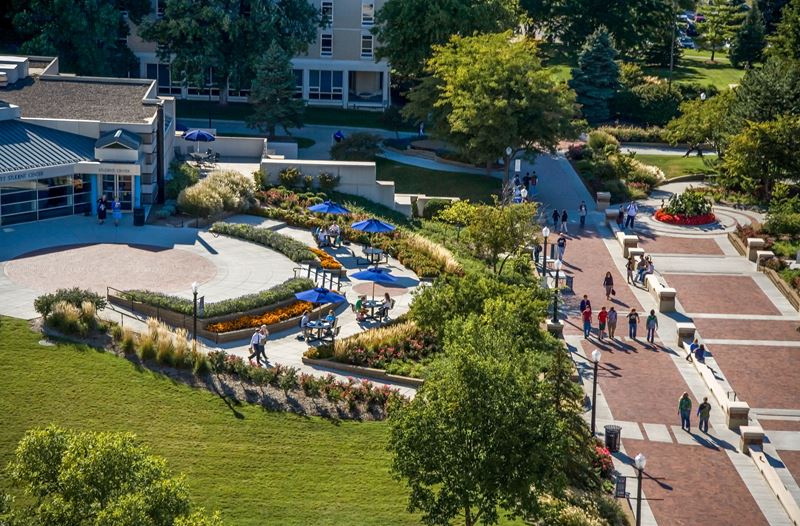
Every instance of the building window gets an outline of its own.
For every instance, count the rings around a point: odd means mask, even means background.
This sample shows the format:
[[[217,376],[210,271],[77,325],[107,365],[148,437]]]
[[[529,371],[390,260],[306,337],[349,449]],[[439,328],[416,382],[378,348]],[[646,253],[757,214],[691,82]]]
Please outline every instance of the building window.
[[[161,19],[164,15],[164,6],[165,0],[157,0],[156,3],[156,16]]]
[[[323,21],[323,27],[328,28],[332,27],[333,23],[333,0],[323,0],[321,3],[321,9],[320,9]]]
[[[175,82],[171,79],[170,66],[167,64],[146,64],[146,78],[157,80],[158,93],[164,95],[181,95],[181,86],[180,82]]]
[[[372,26],[374,22],[374,2],[370,1],[363,1],[362,4],[361,17],[363,26]]]
[[[342,100],[343,86],[343,71],[309,70],[309,99],[314,100]]]
[[[303,86],[303,70],[299,69],[293,69],[293,71],[295,82],[295,87],[294,98],[302,98]]]
[[[322,34],[320,38],[320,56],[332,56],[333,38],[333,34]]]
[[[373,35],[365,33],[361,37],[361,58],[373,58]]]

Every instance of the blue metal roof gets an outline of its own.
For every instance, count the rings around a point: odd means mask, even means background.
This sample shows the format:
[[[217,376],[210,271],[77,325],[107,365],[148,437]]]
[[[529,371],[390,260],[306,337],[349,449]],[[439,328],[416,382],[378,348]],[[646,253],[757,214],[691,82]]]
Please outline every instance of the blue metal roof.
[[[19,120],[5,120],[0,122],[0,173],[67,165],[94,159],[94,140],[83,136],[30,124]]]

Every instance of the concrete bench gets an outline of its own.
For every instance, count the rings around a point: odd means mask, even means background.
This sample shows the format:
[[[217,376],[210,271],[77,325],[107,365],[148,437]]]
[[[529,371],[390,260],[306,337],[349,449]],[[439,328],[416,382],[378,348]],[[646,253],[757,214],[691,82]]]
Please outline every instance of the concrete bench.
[[[618,215],[618,210],[613,208],[605,208],[605,225],[611,225],[616,226],[616,219]]]
[[[596,210],[601,211],[606,209],[610,206],[611,195],[609,192],[596,192]]]
[[[748,259],[752,262],[756,262],[757,260],[756,252],[763,249],[765,245],[765,240],[760,238],[747,238],[747,253]]]
[[[659,312],[675,312],[675,302],[677,293],[676,289],[668,287],[661,287],[656,290],[658,303],[658,308]]]
[[[749,446],[763,446],[764,432],[761,426],[742,425],[739,429],[740,435],[740,448],[743,453],[749,453]]]
[[[774,252],[766,250],[756,250],[756,257],[755,261],[758,266],[763,265],[766,260],[774,258],[775,256]]]
[[[629,248],[628,252],[629,256],[629,257],[640,258],[644,257],[646,251],[642,248],[636,247],[638,248]]]
[[[678,342],[680,346],[684,347],[684,342],[688,341],[692,342],[695,336],[696,328],[695,324],[686,322],[677,322],[676,325]]]
[[[618,242],[621,246],[623,250],[623,256],[627,259],[629,256],[629,250],[632,248],[638,248],[638,243],[639,239],[638,236],[630,234],[626,234],[623,232],[617,232],[615,236]]]

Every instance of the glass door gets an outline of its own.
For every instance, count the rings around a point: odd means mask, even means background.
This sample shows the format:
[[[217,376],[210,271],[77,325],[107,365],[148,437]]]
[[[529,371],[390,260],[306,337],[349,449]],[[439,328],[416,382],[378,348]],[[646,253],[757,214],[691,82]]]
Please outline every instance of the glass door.
[[[103,193],[111,204],[116,196],[120,199],[122,211],[131,211],[133,207],[133,176],[127,175],[113,175],[107,174],[102,176],[102,187],[101,196]]]

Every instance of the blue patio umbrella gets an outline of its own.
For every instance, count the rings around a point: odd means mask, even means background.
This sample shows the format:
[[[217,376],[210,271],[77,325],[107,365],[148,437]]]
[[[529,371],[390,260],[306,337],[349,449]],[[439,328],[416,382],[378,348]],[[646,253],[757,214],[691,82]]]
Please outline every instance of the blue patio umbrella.
[[[355,222],[351,225],[353,229],[369,233],[384,233],[393,231],[397,228],[390,224],[386,223],[374,218],[371,218],[366,220]]]
[[[391,275],[388,269],[386,269],[375,267],[360,271],[350,275],[351,278],[367,281],[371,281],[373,283],[372,292],[373,301],[375,296],[374,292],[376,283],[382,283],[386,284],[391,283],[396,283],[397,279],[395,276]]]
[[[185,132],[182,137],[188,141],[197,142],[197,150],[199,150],[199,142],[211,142],[215,141],[215,136],[212,134],[206,131],[198,129],[196,129]]]
[[[321,287],[316,288],[300,292],[295,294],[296,299],[309,302],[315,304],[332,304],[344,302],[347,300],[344,296]],[[321,311],[319,315],[321,318]]]
[[[350,214],[350,211],[346,208],[336,203],[329,200],[327,200],[321,203],[307,207],[308,210],[316,213],[320,213],[341,215]]]

